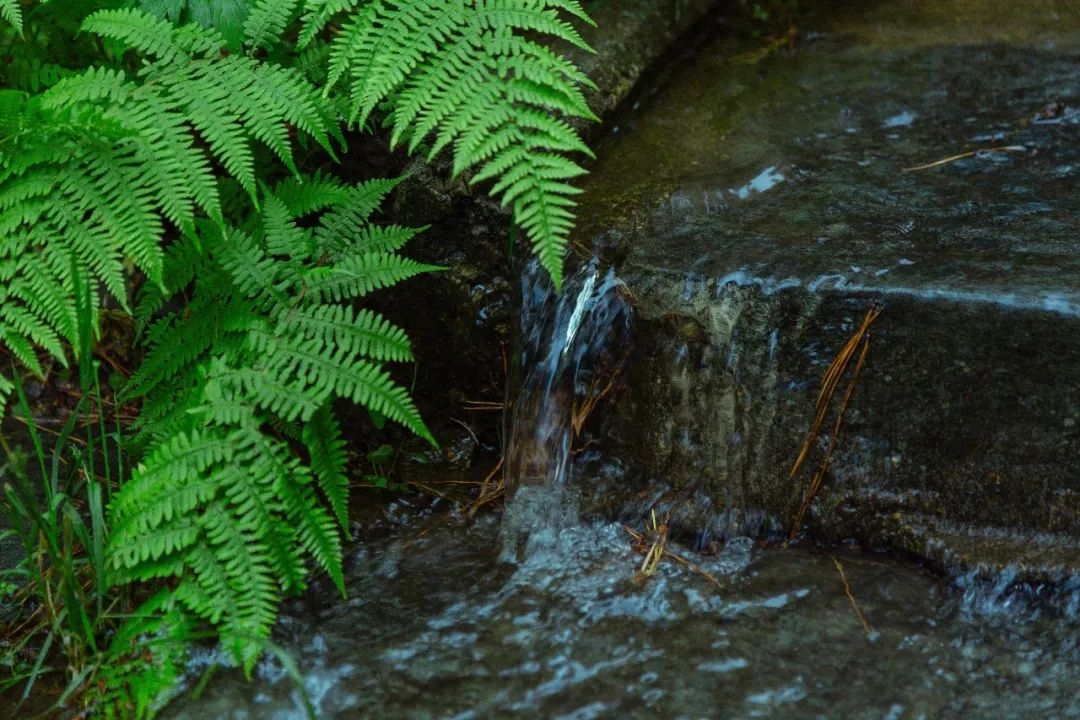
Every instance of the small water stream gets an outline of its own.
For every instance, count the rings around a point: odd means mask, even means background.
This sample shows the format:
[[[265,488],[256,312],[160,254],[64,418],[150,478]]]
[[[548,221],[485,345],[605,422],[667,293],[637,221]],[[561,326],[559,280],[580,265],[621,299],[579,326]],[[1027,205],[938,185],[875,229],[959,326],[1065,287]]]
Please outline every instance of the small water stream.
[[[694,559],[719,585],[673,563],[664,563],[651,579],[636,579],[640,558],[630,551],[628,534],[617,524],[586,524],[563,530],[557,540],[515,565],[499,563],[499,528],[491,517],[467,529],[447,516],[353,549],[348,603],[311,596],[291,609],[277,636],[296,657],[319,718],[600,718],[604,717],[739,718],[1080,718],[1080,631],[1075,606],[1062,605],[1054,614],[1040,608],[1031,595],[1008,593],[1005,585],[949,584],[910,565],[858,552],[765,551],[747,537],[729,542],[719,555]],[[185,702],[170,718],[303,719],[299,692],[275,660],[260,664],[254,685],[246,685],[235,670],[217,676],[198,703]],[[872,631],[867,635],[845,590],[844,580]]]
[[[305,693],[319,718],[832,718],[902,719],[1080,718],[1080,584],[1064,565],[1057,584],[1022,581],[1020,564],[942,576],[895,557],[844,547],[775,549],[753,534],[771,521],[752,508],[771,499],[744,478],[784,472],[786,446],[774,467],[762,460],[774,427],[799,437],[806,423],[790,420],[872,292],[894,298],[878,375],[860,389],[869,404],[853,413],[886,438],[908,430],[905,414],[870,423],[873,407],[919,408],[925,444],[852,451],[839,473],[940,518],[945,501],[977,518],[982,498],[1015,496],[1017,514],[1045,504],[1016,485],[957,485],[955,497],[933,494],[944,473],[920,471],[919,485],[897,490],[890,468],[976,447],[981,461],[994,456],[975,442],[1015,448],[1048,436],[1054,443],[1031,453],[1037,477],[1068,475],[1078,422],[1075,343],[1059,329],[1078,315],[1075,240],[1074,221],[1080,94],[1080,15],[1070,3],[981,0],[899,0],[863,8],[835,7],[803,27],[810,50],[756,62],[734,62],[722,38],[658,94],[659,112],[631,116],[614,135],[636,135],[631,151],[609,138],[585,197],[586,229],[667,227],[627,264],[669,270],[672,318],[657,310],[650,321],[671,331],[652,340],[665,376],[636,379],[659,387],[657,425],[644,433],[656,458],[647,492],[674,476],[709,472],[709,480],[734,489],[687,522],[705,528],[696,548],[670,545],[690,566],[668,559],[646,578],[626,527],[611,521],[626,505],[579,513],[581,488],[600,494],[627,481],[644,450],[606,458],[580,433],[624,363],[640,309],[613,270],[595,260],[581,264],[558,299],[534,271],[522,279],[522,352],[511,370],[518,393],[507,415],[506,471],[513,494],[504,515],[467,519],[444,502],[420,512],[401,499],[348,550],[348,601],[323,582],[286,608],[274,639],[296,659],[304,693],[274,657],[263,659],[251,684],[236,669],[220,669],[197,700],[182,695],[163,715],[174,720],[303,718]],[[1034,425],[1029,437],[994,439],[998,408],[1022,403],[1032,419],[1053,421],[1055,436]],[[905,175],[903,168],[996,142],[1025,145],[1024,152],[973,153],[937,175]],[[921,302],[941,298],[969,332],[1005,340],[948,349],[955,332]],[[973,548],[1029,543],[1034,534],[956,531]],[[992,385],[1006,394],[981,417],[961,417],[966,406]],[[1046,86],[1060,102],[1041,125],[1026,121],[1017,108],[1039,107]],[[904,353],[925,359],[925,348],[948,348],[894,383]],[[192,682],[220,657],[209,650],[192,658]],[[642,391],[630,396],[631,418],[650,414]],[[1070,530],[1070,506],[1062,505],[1050,530]],[[976,119],[961,110],[973,96],[989,108]],[[1041,405],[1033,404],[1047,378],[1062,378]],[[744,514],[708,535],[709,522],[735,511]],[[1006,235],[1016,251],[1003,263],[998,238]],[[781,380],[780,356],[799,359]],[[1000,472],[1012,471],[1015,455],[1002,455]],[[1018,362],[1031,370],[1018,380],[1011,370]],[[1013,314],[985,314],[987,304]]]

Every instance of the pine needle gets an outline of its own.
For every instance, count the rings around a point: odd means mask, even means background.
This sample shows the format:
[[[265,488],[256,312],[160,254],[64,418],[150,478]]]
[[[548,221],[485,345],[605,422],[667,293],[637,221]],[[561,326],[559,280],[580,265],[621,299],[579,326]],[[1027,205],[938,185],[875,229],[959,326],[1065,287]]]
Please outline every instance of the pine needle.
[[[852,335],[826,370],[815,406],[815,417],[798,456],[789,474],[789,478],[794,479],[797,475],[819,435],[832,399],[842,378],[857,354],[857,358],[839,407],[827,449],[812,479],[797,513],[788,538],[788,543],[793,541],[799,530],[805,514],[820,489],[849,402],[854,390],[855,383],[869,351],[870,327],[884,308],[875,302],[868,311],[856,332]]]
[[[835,556],[830,556],[839,573],[844,587],[845,593],[868,638],[872,638],[876,633],[859,608],[850,586],[848,582],[842,565]]]

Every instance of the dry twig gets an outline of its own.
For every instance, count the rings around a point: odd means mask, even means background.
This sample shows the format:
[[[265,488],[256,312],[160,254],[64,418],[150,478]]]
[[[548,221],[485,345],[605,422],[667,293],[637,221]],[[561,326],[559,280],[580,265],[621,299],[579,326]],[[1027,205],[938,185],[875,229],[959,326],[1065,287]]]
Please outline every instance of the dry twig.
[[[819,434],[833,396],[842,377],[847,370],[861,345],[855,365],[852,371],[835,420],[827,449],[811,481],[803,501],[798,510],[787,542],[792,541],[798,533],[804,516],[821,486],[849,402],[854,390],[856,380],[863,366],[869,350],[869,328],[882,310],[882,306],[875,302],[868,311],[859,328],[847,342],[826,370],[817,399],[814,420],[798,456],[789,474],[789,478],[795,478]]]
[[[654,511],[651,516],[651,526],[647,524],[645,533],[640,533],[625,525],[624,530],[633,538],[632,549],[646,556],[634,577],[634,581],[642,581],[654,574],[662,559],[667,558],[677,563],[688,570],[703,577],[718,589],[723,589],[723,586],[717,578],[710,573],[692,563],[682,556],[667,549],[668,526],[666,520],[658,524]]]
[[[872,637],[874,633],[872,626],[870,625],[858,606],[847,579],[842,565],[835,556],[831,557],[839,573],[845,592],[854,611],[861,623],[868,637]]]
[[[1027,148],[1023,146],[1009,145],[1011,146],[1000,146],[975,150],[954,155],[932,162],[902,169],[902,172],[913,172],[931,168],[943,165],[985,153],[1004,152],[1027,152]]]

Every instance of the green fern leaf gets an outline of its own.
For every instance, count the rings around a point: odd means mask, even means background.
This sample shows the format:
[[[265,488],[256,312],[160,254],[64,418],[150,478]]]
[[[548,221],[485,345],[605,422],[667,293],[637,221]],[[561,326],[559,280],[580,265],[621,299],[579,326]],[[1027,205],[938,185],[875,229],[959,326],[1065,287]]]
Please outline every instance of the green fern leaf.
[[[20,0],[0,0],[0,17],[14,27],[17,33],[21,36],[23,35],[23,24]]]
[[[282,202],[288,210],[292,218],[300,218],[331,207],[347,203],[352,196],[353,190],[334,177],[320,174],[316,174],[307,178],[289,178],[276,185],[272,195]]]
[[[253,47],[268,48],[279,42],[286,27],[294,18],[300,0],[256,0],[244,22],[244,33],[246,43]]]
[[[170,65],[194,55],[205,55],[220,49],[225,43],[223,38],[213,30],[203,29],[198,31],[188,30],[182,34],[177,32],[173,24],[165,20],[156,18],[141,10],[126,8],[113,10],[101,10],[88,17],[83,23],[82,30],[123,42],[130,47],[155,58],[161,65]]]
[[[558,116],[595,119],[580,89],[592,84],[573,64],[531,38],[538,37],[562,41],[586,50],[588,46],[565,15],[590,22],[581,5],[573,0],[476,0],[448,8],[445,0],[417,0],[407,3],[374,0],[357,8],[351,3],[308,3],[301,37],[311,39],[326,25],[331,9],[352,11],[331,44],[326,93],[341,84],[348,89],[351,122],[364,124],[381,104],[388,106],[392,145],[405,143],[411,153],[430,140],[429,158],[450,146],[453,150],[455,175],[478,167],[474,182],[497,177],[491,192],[514,210],[514,218],[558,286],[562,277],[562,258],[574,222],[571,179],[585,172],[566,155],[578,153],[590,154],[571,126]]]
[[[123,491],[115,496],[109,508],[110,525],[117,534],[130,525],[130,537],[137,541],[139,533],[148,531],[157,524],[187,515],[196,507],[214,497],[217,491],[217,484],[204,478],[200,479],[201,474],[215,464],[233,462],[237,449],[232,438],[218,430],[194,430],[189,433],[175,433],[151,452],[124,486]],[[137,564],[145,551],[142,547],[129,548],[121,543],[114,543],[114,547],[124,550],[113,555],[112,565],[131,567]]]
[[[278,334],[294,333],[322,347],[333,347],[350,356],[366,357],[382,362],[391,361],[396,362],[411,361],[413,357],[409,340],[404,331],[377,314],[365,309],[358,311],[347,305],[319,305],[301,307],[293,314],[279,319]]]
[[[382,252],[370,252],[343,259],[330,269],[317,269],[311,273],[318,281],[312,285],[312,292],[323,301],[337,301],[359,298],[375,290],[388,287],[416,275],[443,269],[437,266],[422,263],[390,253]]]
[[[303,28],[298,38],[298,46],[302,48],[306,47],[313,42],[315,37],[320,33],[334,16],[346,10],[350,10],[357,5],[358,0],[306,0],[304,6],[305,10],[302,19]]]
[[[346,594],[342,560],[342,553],[340,533],[334,519],[325,512],[310,483],[293,480],[279,483],[277,489],[285,501],[289,526],[296,529],[296,538],[317,564],[327,572],[343,596]]]
[[[146,395],[140,420],[151,445],[147,456],[110,505],[109,569],[113,582],[128,582],[174,575],[181,578],[173,597],[189,613],[214,625],[227,649],[249,670],[273,621],[282,596],[304,588],[307,557],[326,572],[344,593],[340,534],[347,529],[346,446],[330,409],[335,399],[348,399],[398,422],[434,443],[408,393],[394,382],[381,363],[412,358],[406,334],[375,313],[352,307],[353,298],[431,268],[398,256],[395,251],[416,231],[407,228],[371,226],[369,218],[396,181],[376,181],[351,189],[325,178],[285,180],[279,195],[263,189],[261,204],[243,230],[196,225],[199,232],[178,241],[163,263],[164,287],[193,293],[186,312],[159,319],[148,330],[149,353],[125,394]],[[297,220],[317,212],[322,214],[314,228]],[[158,307],[166,298],[164,293],[151,301]]]
[[[182,585],[175,593],[178,600],[188,606],[190,611],[217,625],[222,645],[241,661],[246,674],[250,674],[262,650],[260,639],[266,638],[277,616],[277,608],[281,598],[270,564],[260,550],[265,547],[254,534],[236,525],[236,518],[220,503],[212,503],[203,510],[201,520],[207,540],[207,545],[196,545],[190,554],[192,570],[197,580],[186,588]]]
[[[309,451],[312,473],[321,491],[337,520],[341,530],[347,534],[349,529],[347,500],[348,492],[348,480],[345,474],[347,459],[346,447],[342,435],[341,429],[329,405],[324,405],[304,424],[302,438]]]

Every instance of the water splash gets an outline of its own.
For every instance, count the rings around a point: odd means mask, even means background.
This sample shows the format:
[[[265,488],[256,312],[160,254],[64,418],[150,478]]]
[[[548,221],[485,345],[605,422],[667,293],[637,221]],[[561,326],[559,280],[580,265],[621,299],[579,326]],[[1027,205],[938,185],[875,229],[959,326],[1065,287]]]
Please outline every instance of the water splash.
[[[511,379],[518,378],[516,397],[506,413],[506,483],[511,498],[504,521],[504,554],[510,559],[528,554],[532,546],[550,544],[553,535],[577,522],[575,495],[567,486],[572,444],[597,400],[607,392],[624,359],[632,313],[623,282],[594,258],[568,277],[561,294],[556,294],[546,273],[533,260],[522,275],[521,347]]]

